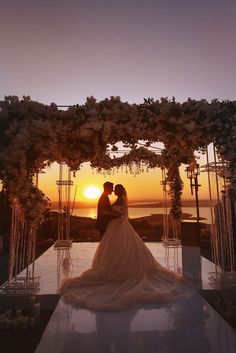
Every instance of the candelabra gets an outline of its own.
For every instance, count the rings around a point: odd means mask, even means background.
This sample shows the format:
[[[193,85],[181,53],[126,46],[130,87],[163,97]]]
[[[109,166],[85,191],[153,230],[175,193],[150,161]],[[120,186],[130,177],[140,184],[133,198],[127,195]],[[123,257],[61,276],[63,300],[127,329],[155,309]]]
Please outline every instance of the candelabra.
[[[190,180],[191,194],[192,196],[195,189],[196,213],[197,211],[197,221],[198,223],[200,218],[199,213],[199,205],[198,194],[198,190],[201,185],[198,184],[198,177],[200,174],[200,169],[199,164],[195,163],[197,162],[192,162],[186,169],[187,174],[187,178]]]

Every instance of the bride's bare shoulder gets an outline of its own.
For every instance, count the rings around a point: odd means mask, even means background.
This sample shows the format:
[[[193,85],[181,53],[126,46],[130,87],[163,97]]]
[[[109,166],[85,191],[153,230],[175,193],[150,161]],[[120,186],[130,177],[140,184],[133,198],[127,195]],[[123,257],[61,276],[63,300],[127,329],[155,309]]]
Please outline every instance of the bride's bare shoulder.
[[[112,208],[113,210],[121,212],[123,211],[123,206],[122,205],[114,204],[113,203]]]

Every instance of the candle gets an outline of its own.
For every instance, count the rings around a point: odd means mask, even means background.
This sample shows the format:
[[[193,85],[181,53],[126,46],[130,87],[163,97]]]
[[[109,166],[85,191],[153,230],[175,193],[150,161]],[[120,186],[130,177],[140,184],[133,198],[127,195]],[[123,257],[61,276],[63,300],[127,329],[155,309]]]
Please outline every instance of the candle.
[[[36,322],[35,317],[31,317],[30,320],[30,327],[34,327]]]
[[[12,310],[8,309],[10,310],[6,310],[4,313],[4,315],[6,318],[10,318],[12,315]]]
[[[16,317],[18,317],[22,316],[22,309],[18,309],[17,311],[16,309]]]
[[[26,331],[28,327],[28,325],[29,317],[27,316],[22,316],[21,319],[21,329],[24,331]]]
[[[8,331],[10,328],[10,321],[8,318],[4,320],[4,328]]]
[[[21,320],[22,316],[18,317],[16,319],[16,327],[17,329],[21,329]]]
[[[39,321],[40,317],[40,307],[41,307],[40,303],[35,303],[34,306],[34,316],[36,321]]]
[[[11,320],[10,325],[12,330],[15,331],[17,327],[17,321],[18,320],[15,319]]]
[[[1,331],[4,327],[4,318],[0,318],[0,329]]]

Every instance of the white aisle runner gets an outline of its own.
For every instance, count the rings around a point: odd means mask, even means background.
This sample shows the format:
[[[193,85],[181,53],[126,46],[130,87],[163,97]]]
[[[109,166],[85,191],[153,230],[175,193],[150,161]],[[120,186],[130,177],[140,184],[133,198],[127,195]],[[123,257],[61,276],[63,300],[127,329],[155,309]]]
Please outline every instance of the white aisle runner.
[[[46,328],[35,353],[133,353],[236,353],[236,333],[201,296],[197,294],[182,303],[178,303],[155,308],[150,306],[111,313],[93,313],[87,310],[76,310],[67,305],[60,300]],[[63,261],[63,254],[59,255],[60,260],[62,257],[61,266],[57,267],[58,261],[58,251],[51,248],[38,259],[36,264],[37,274],[41,276],[41,294],[49,294],[56,293],[58,280],[68,272],[73,276],[78,275],[90,266],[92,257],[97,246],[97,243],[75,243],[70,251],[69,260]],[[173,267],[173,259],[170,252],[170,262],[166,262],[165,251],[161,243],[147,243],[154,256],[164,265]],[[212,271],[214,266],[207,260],[201,258],[202,268],[202,288],[209,288],[208,279],[208,273]],[[181,249],[178,249],[177,259],[178,269],[182,271]]]

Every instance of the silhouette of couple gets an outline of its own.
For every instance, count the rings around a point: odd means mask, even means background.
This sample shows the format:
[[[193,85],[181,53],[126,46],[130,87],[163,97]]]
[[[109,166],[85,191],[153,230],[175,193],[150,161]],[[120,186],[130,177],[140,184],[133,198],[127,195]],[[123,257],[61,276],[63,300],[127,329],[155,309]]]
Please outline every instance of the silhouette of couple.
[[[182,276],[163,267],[155,259],[148,248],[129,222],[128,215],[127,196],[125,188],[121,184],[115,185],[114,192],[117,198],[113,205],[110,204],[109,196],[113,190],[113,184],[107,181],[104,185],[104,191],[98,203],[98,215],[97,226],[101,235],[101,240],[96,251],[90,268],[77,277],[66,279],[59,290],[64,300],[76,308],[87,308],[94,311],[108,311],[119,310],[139,304],[156,303],[161,305],[186,296],[186,286]]]
[[[122,205],[124,206],[124,199],[126,195],[126,192],[122,184],[117,184],[114,189],[114,184],[108,181],[103,184],[103,188],[104,190],[98,202],[97,213],[97,227],[100,233],[101,240],[106,230],[107,226],[110,221],[114,219],[123,217],[124,215],[124,210],[121,209]],[[109,199],[109,195],[111,195],[113,191],[117,197],[117,199],[113,205],[112,206]],[[120,205],[120,209],[118,208]]]

